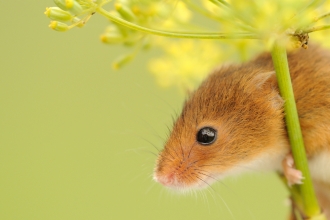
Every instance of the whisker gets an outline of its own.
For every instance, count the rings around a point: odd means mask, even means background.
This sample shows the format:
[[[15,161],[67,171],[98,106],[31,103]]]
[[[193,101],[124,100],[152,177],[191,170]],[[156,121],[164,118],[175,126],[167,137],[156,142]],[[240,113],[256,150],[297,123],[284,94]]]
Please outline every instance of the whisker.
[[[164,159],[169,161],[172,162],[176,159],[172,158],[174,159],[171,159],[163,155],[160,157],[164,158]]]
[[[200,191],[203,197],[204,203],[206,203],[207,204],[208,212],[211,213],[210,207],[207,197],[204,192],[205,191]]]
[[[203,172],[196,172],[198,173],[208,177],[216,181],[217,182],[218,182],[223,185],[227,188],[228,188],[228,186],[224,184],[224,182],[220,180],[215,178],[215,177],[208,175]],[[198,171],[202,171],[204,170],[200,170]],[[196,169],[197,171],[199,170],[197,169]]]
[[[149,187],[145,192],[145,194],[148,194],[151,190],[156,184],[156,183],[154,180],[151,186],[149,186]]]
[[[248,212],[253,219],[255,219],[255,217],[249,208],[247,208],[246,204],[247,204],[243,197],[238,195],[235,191],[222,181],[219,180],[218,182],[219,182],[224,186],[225,186],[227,190],[228,190],[232,193],[233,193],[235,197],[240,198],[239,200],[240,202],[243,201],[243,207],[245,207],[245,210],[248,211]]]
[[[215,181],[219,181],[217,179],[211,176],[197,170],[197,173],[201,174],[210,178],[214,179]]]
[[[137,118],[140,120],[148,126],[150,127],[147,129],[151,129],[152,134],[156,137],[160,139],[160,140],[164,142],[165,140],[157,131],[153,126],[144,119],[141,118]]]
[[[176,119],[177,117],[173,115],[173,112],[171,115],[172,123],[172,127],[173,127],[176,121]]]
[[[255,217],[249,208],[247,208],[246,204],[247,204],[244,199],[245,198],[242,198],[238,195],[237,195],[235,191],[222,181],[213,177],[212,176],[205,173],[206,171],[196,168],[197,169],[193,169],[198,173],[205,176],[209,177],[213,179],[217,182],[218,182],[222,185],[228,190],[232,193],[233,193],[236,198],[240,198],[239,201],[243,201],[243,207],[245,207],[245,209],[249,214],[252,218],[253,219],[255,219]],[[216,193],[218,193],[217,191]],[[199,171],[201,172],[198,172]]]
[[[184,153],[182,145],[181,135],[179,138],[180,140],[180,147],[182,155],[182,160],[185,161]]]
[[[196,177],[202,181],[203,182],[210,187],[210,190],[211,188],[213,192],[217,194],[222,201],[225,206],[229,212],[232,218],[232,219],[236,219],[235,218],[233,214],[228,205],[217,191],[213,189],[215,188],[211,187],[211,185],[209,184],[197,175]]]
[[[200,161],[201,160],[195,160],[195,161],[190,163],[187,167],[188,168],[189,168],[196,163]]]
[[[157,146],[150,141],[142,137],[140,137],[140,138],[150,144],[156,149],[159,154],[160,150],[161,149],[157,148]]]
[[[177,153],[176,148],[173,149],[173,150],[175,153],[177,157],[178,158],[179,158],[178,151]]]
[[[141,152],[152,154],[152,155],[157,157],[158,155],[155,153],[149,150],[148,150],[141,148],[134,148],[130,149],[126,149],[122,152],[118,152],[117,154],[121,154],[125,152],[130,152],[130,151],[135,153],[138,154]]]
[[[167,125],[166,126],[166,127],[168,131],[167,135],[167,139],[168,139],[170,134],[171,134],[172,129]]]
[[[192,150],[196,143],[195,141],[192,145],[192,148],[191,146],[188,156],[188,160],[190,157],[190,155]]]
[[[255,169],[253,169],[253,168],[240,165],[236,164],[203,164],[205,165],[200,165],[199,167],[214,166],[220,166],[227,167],[229,165],[236,167],[238,167],[254,171],[259,171]]]
[[[157,132],[156,129],[153,128],[150,123],[148,123],[145,119],[138,117],[134,117],[134,120],[138,122],[139,121],[144,123],[142,123],[145,127],[145,128],[149,129],[152,133],[153,135],[159,138],[164,141],[164,137],[163,139]],[[121,107],[122,105],[123,109],[129,113],[131,114],[129,115],[135,115],[135,113],[131,108],[127,107],[127,105],[123,102],[121,102]]]
[[[135,176],[136,177],[131,178],[133,177],[129,178],[129,181],[127,181],[131,184],[135,184],[133,183],[138,179],[140,179],[143,175],[144,177],[144,173],[142,172],[138,172],[140,173],[136,173]],[[142,167],[143,169],[144,164],[142,164],[140,168],[140,171],[142,169],[143,171]]]
[[[169,150],[168,153],[171,157],[173,159],[169,161],[174,161],[175,159],[175,158],[171,153]],[[164,154],[161,155],[163,156]],[[164,157],[165,157],[166,156],[164,156]]]
[[[207,188],[207,190],[211,195],[215,203],[217,203],[216,196],[215,197],[214,193],[212,193],[211,189]]]
[[[135,85],[139,87],[140,89],[147,90],[148,94],[148,95],[152,95],[165,103],[172,111],[173,112],[178,112],[172,107],[174,106],[171,106],[169,102],[168,102],[164,99],[161,97],[157,95],[151,90],[147,89],[146,87],[142,87],[142,86],[135,82]]]

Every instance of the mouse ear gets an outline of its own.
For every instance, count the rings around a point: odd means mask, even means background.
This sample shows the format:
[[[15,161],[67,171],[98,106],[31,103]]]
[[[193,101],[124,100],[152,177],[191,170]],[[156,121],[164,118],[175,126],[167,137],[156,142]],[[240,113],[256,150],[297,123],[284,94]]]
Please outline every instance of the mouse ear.
[[[253,83],[257,88],[261,88],[268,82],[272,80],[276,80],[275,71],[271,71],[269,72],[265,72],[256,74],[256,76],[252,79]]]
[[[264,87],[270,86],[272,91],[273,91],[270,101],[271,101],[271,105],[276,109],[282,109],[283,107],[284,101],[280,95],[277,89],[277,82],[275,71],[271,71],[269,72],[265,72],[257,74],[258,75],[254,77],[253,80],[254,85],[259,89],[266,88]]]

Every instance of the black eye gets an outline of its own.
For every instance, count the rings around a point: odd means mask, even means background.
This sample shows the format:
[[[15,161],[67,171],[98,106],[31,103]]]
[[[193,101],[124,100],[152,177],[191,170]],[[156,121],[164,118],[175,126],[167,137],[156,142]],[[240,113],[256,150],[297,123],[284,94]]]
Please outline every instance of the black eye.
[[[198,142],[203,145],[209,145],[213,143],[216,139],[216,137],[217,131],[214,129],[210,127],[204,127],[199,130],[196,137]]]

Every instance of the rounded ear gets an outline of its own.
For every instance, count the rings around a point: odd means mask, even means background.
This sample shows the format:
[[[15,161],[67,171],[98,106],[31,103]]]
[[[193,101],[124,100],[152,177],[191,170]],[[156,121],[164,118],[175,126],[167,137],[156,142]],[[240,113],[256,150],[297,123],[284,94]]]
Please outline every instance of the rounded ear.
[[[262,88],[266,83],[271,81],[276,80],[276,78],[275,71],[269,71],[271,72],[267,72],[259,73],[255,76],[254,77],[252,80],[253,84],[258,88]]]
[[[284,100],[283,99],[280,95],[278,89],[276,76],[275,71],[271,71],[269,72],[259,73],[258,75],[253,78],[253,82],[257,89],[260,89],[268,87],[272,91],[271,94],[271,98],[268,100],[271,101],[271,105],[276,109],[282,109],[284,104]]]

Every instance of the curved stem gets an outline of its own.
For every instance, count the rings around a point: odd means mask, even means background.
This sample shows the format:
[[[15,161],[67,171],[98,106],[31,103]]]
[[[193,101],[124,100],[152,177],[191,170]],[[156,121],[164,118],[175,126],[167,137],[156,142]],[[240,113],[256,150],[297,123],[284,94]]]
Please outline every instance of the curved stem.
[[[216,5],[220,7],[225,6],[223,7],[227,8],[230,6],[228,4],[224,4],[223,2],[216,0],[208,0],[211,2]]]
[[[150,34],[153,34],[163,36],[179,38],[185,38],[206,39],[258,39],[258,36],[256,34],[248,33],[234,33],[230,34],[218,33],[187,33],[157,30],[152,29],[141,26],[138,25],[127,21],[118,17],[112,15],[107,11],[101,7],[96,9],[97,12],[106,17],[110,20],[114,22],[129,28],[140,31]]]
[[[215,0],[218,2],[223,5],[227,7],[231,7],[229,6],[231,5],[224,0]]]
[[[309,28],[303,30],[303,33],[309,33],[322,30],[329,29],[330,27],[330,25],[319,25],[321,26],[317,26]]]
[[[194,10],[200,14],[206,17],[207,18],[211,19],[218,22],[222,22],[223,20],[213,15],[208,11],[198,5],[195,5],[197,4],[191,2],[191,0],[185,0],[187,1],[183,1],[193,10]]]
[[[330,16],[330,12],[326,13],[314,19],[314,22],[316,22],[320,20]]]
[[[280,93],[284,100],[285,100],[284,107],[286,123],[288,134],[295,163],[295,166],[303,173],[304,179],[303,184],[298,186],[303,202],[304,214],[309,217],[318,216],[320,215],[321,211],[316,198],[312,183],[308,166],[306,154],[301,130],[293,91],[292,86],[285,45],[284,47],[278,43],[276,41],[271,53],[278,82]]]
[[[235,25],[244,30],[253,32],[256,30],[252,28],[252,27],[239,22],[235,22],[234,20],[224,19],[226,18],[219,17],[212,15],[212,13],[193,3],[189,0],[185,0],[187,1],[184,1],[191,9],[206,17],[218,22],[224,22],[233,23],[233,25]]]
[[[224,0],[208,0],[211,2],[221,8],[222,7],[223,7],[227,10],[230,10],[235,16],[235,18],[239,20],[244,25],[250,29],[255,30],[255,29],[252,25],[252,24],[248,22],[250,20],[247,17],[243,16],[240,12],[236,11],[235,10],[231,5]],[[250,3],[253,4],[253,2]]]

